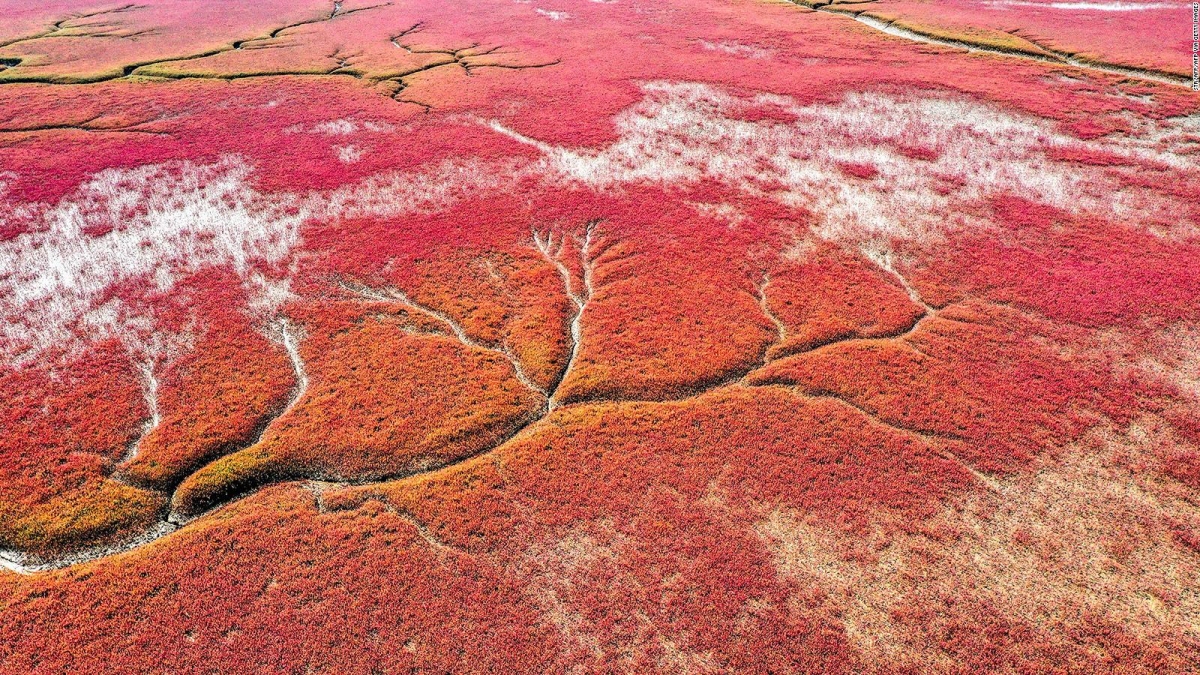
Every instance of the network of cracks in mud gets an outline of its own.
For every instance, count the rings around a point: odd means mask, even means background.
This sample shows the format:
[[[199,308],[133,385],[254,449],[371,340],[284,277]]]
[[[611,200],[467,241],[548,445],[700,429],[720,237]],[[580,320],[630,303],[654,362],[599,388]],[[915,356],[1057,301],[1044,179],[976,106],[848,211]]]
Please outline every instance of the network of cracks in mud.
[[[1145,68],[1088,57],[1083,57],[1076,53],[1051,46],[1047,41],[1026,35],[1018,28],[1006,30],[1008,40],[998,41],[965,34],[945,33],[895,18],[874,14],[871,8],[878,0],[788,0],[794,3],[818,12],[830,13],[850,17],[862,24],[882,33],[913,42],[1042,62],[1143,80],[1179,86],[1192,86],[1191,78],[1157,69]]]
[[[262,34],[238,38],[224,45],[191,54],[159,57],[122,65],[111,72],[83,77],[63,77],[52,75],[6,75],[0,79],[0,84],[32,83],[73,86],[142,78],[174,80],[183,79],[234,80],[281,77],[350,77],[375,87],[396,102],[414,105],[429,113],[433,105],[405,96],[412,76],[443,68],[459,69],[467,77],[482,69],[517,70],[538,69],[558,65],[562,60],[521,60],[515,51],[502,45],[486,46],[477,41],[462,46],[438,47],[419,45],[412,41],[427,28],[425,22],[419,21],[395,32],[388,40],[390,45],[409,57],[417,57],[426,61],[414,66],[390,66],[381,71],[358,64],[361,53],[345,51],[339,46],[319,59],[321,63],[299,69],[270,68],[231,72],[170,69],[189,63],[243,51],[282,49],[289,46],[280,42],[298,28],[331,22],[348,17],[392,6],[390,2],[345,9],[341,1],[335,1],[328,13],[286,24]],[[58,38],[77,38],[134,39],[151,31],[124,29],[116,19],[122,14],[139,10],[142,6],[131,4],[116,8],[78,14],[56,21],[44,32],[0,43],[0,49],[22,44]],[[145,127],[159,119],[107,124],[94,117],[79,122],[0,128],[0,133],[21,133],[42,131],[71,130],[90,132],[160,134],[166,133]],[[0,72],[18,70],[25,63],[21,57],[0,57]]]
[[[166,505],[158,520],[138,534],[117,543],[96,546],[55,557],[12,551],[0,553],[0,564],[13,571],[27,573],[63,567],[120,553],[149,543],[273,483],[300,479],[314,491],[319,507],[322,493],[331,488],[368,485],[446,469],[498,449],[525,431],[542,423],[561,406],[662,399],[645,399],[564,391],[578,365],[590,301],[598,289],[594,275],[597,265],[618,264],[630,254],[605,233],[603,219],[585,223],[572,232],[531,230],[527,249],[559,277],[561,298],[569,309],[561,328],[566,344],[566,353],[550,375],[533,374],[505,341],[489,342],[475,338],[449,311],[415,301],[405,290],[392,285],[374,285],[357,279],[341,277],[331,283],[340,299],[406,314],[411,320],[402,330],[411,337],[454,342],[467,353],[497,358],[507,365],[513,377],[539,402],[533,410],[507,422],[508,426],[494,434],[498,440],[448,459],[416,458],[399,470],[350,476],[308,468],[274,469],[231,478],[227,467],[238,454],[253,453],[267,435],[301,404],[310,388],[310,376],[301,352],[305,329],[283,313],[262,328],[288,356],[295,383],[285,403],[260,424],[250,440],[180,480],[166,485],[148,485],[130,477],[129,468],[137,463],[141,443],[162,423],[157,372],[162,364],[149,360],[137,366],[149,415],[109,478],[140,488],[163,491]],[[890,333],[865,337],[850,334],[808,345],[801,350],[783,348],[790,338],[786,324],[772,311],[770,274],[764,271],[758,282],[744,289],[775,333],[754,364],[726,374],[715,382],[696,385],[667,400],[686,400],[731,387],[782,387],[803,398],[831,400],[877,423],[922,441],[947,460],[959,465],[989,491],[1002,490],[996,481],[953,452],[952,445],[961,438],[897,424],[851,400],[831,392],[812,392],[763,375],[763,368],[781,359],[842,345],[901,344],[919,354],[921,349],[908,339],[934,319],[958,320],[946,314],[956,306],[935,307],[927,303],[915,287],[897,270],[890,253],[862,252],[918,309],[912,322]]]
[[[393,6],[388,2],[345,9],[339,0],[325,13],[283,25],[262,34],[238,38],[222,46],[190,54],[166,56],[125,64],[111,72],[79,78],[37,74],[30,76],[15,74],[25,62],[21,57],[0,56],[0,84],[30,83],[74,85],[140,78],[233,80],[269,77],[348,77],[365,82],[398,103],[414,105],[427,112],[434,106],[409,95],[412,76],[444,68],[456,69],[469,76],[479,69],[522,70],[551,67],[560,64],[562,59],[528,60],[504,46],[473,42],[460,46],[425,46],[413,41],[427,28],[423,20],[396,31],[387,41],[405,56],[426,60],[416,65],[389,67],[382,71],[359,63],[360,53],[345,51],[340,47],[320,56],[317,63],[298,69],[267,69],[229,72],[177,69],[184,64],[244,51],[283,49],[291,45],[280,43],[298,28],[329,23]],[[1073,53],[1052,47],[1042,41],[1011,30],[1013,44],[997,44],[963,35],[947,36],[870,13],[871,2],[832,2],[821,0],[792,0],[812,10],[846,16],[883,33],[914,42],[1044,62],[1154,82],[1190,86],[1190,78],[1155,70],[1083,58]],[[121,16],[144,8],[134,3],[118,7],[77,14],[55,21],[43,32],[0,42],[0,49],[36,42],[62,38],[119,40],[140,38],[150,32],[122,26]],[[94,133],[170,134],[155,124],[164,120],[157,118],[112,123],[99,116],[77,121],[18,126],[0,125],[0,133],[21,133],[71,130]]]

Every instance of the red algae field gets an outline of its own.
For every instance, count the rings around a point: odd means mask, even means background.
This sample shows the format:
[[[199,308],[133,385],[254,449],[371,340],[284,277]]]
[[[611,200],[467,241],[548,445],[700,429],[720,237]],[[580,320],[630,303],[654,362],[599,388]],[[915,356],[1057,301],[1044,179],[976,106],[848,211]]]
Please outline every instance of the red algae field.
[[[1200,94],[1193,89],[1191,4],[1153,0],[414,0],[0,2],[0,673],[1200,673]]]

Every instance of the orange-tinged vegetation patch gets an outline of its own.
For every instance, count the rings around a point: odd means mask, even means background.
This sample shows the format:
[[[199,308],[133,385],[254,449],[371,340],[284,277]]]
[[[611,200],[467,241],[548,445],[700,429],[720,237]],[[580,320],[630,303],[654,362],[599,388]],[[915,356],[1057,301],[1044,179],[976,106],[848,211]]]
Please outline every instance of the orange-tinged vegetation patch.
[[[116,482],[109,477],[138,435],[138,428],[146,412],[137,375],[118,345],[104,344],[90,356],[74,359],[55,370],[35,368],[6,368],[2,374],[4,431],[0,436],[3,505],[0,509],[0,548],[51,551],[67,549],[134,531],[155,519],[164,502],[162,495]]]
[[[303,324],[306,335],[302,348],[308,385],[294,405],[266,429],[259,443],[217,460],[188,477],[174,494],[174,508],[185,514],[196,514],[232,495],[267,482],[306,475],[362,478],[400,475],[436,467],[476,453],[491,446],[516,429],[543,405],[536,394],[517,381],[511,364],[502,357],[460,343],[453,336],[416,334],[404,313],[390,314],[384,306],[378,314],[356,315],[335,311],[317,315]]]

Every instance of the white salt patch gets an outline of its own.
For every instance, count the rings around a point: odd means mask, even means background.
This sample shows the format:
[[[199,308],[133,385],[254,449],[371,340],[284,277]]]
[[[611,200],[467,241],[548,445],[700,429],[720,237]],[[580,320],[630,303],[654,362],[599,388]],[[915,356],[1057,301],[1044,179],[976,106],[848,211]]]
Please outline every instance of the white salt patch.
[[[518,174],[519,166],[512,162],[490,162],[447,160],[421,172],[411,173],[392,172],[369,177],[361,182],[312,196],[306,202],[306,208],[317,217],[328,218],[391,217],[407,213],[434,212],[457,200],[482,190],[497,188],[509,183],[504,178]]]
[[[243,279],[243,285],[248,299],[247,306],[257,317],[266,318],[275,316],[284,305],[296,297],[291,291],[291,275],[278,278],[270,278],[256,271],[251,273]]]
[[[615,118],[618,140],[601,150],[555,146],[523,135],[496,121],[487,122],[492,129],[542,152],[541,171],[551,180],[601,189],[642,181],[669,183],[715,180],[744,191],[808,210],[817,217],[816,233],[823,238],[858,241],[932,237],[949,229],[987,224],[969,208],[996,194],[1011,194],[1071,211],[1089,210],[1134,221],[1153,213],[1164,221],[1183,215],[1179,207],[1145,191],[1122,193],[1115,179],[1103,170],[1050,160],[1046,152],[1055,148],[1089,148],[1182,169],[1195,169],[1195,158],[1174,152],[1191,122],[1177,121],[1148,130],[1140,137],[1101,138],[1085,143],[1057,132],[1049,122],[969,100],[852,92],[834,104],[799,105],[790,98],[773,95],[738,97],[705,84],[656,82],[643,85],[644,99]],[[870,180],[849,179],[841,167],[846,163],[870,164],[879,174]],[[937,154],[933,160],[912,159],[901,150],[906,147],[927,147]],[[747,118],[746,112],[772,109],[795,121]]]
[[[249,168],[238,159],[227,158],[208,166],[189,162],[102,171],[45,214],[43,227],[0,244],[0,317],[0,355],[8,356],[68,341],[76,331],[88,330],[92,339],[119,336],[136,327],[142,317],[130,313],[122,298],[111,296],[117,287],[137,279],[149,279],[159,293],[169,292],[180,277],[207,267],[228,267],[244,275],[255,261],[279,262],[297,242],[302,215],[287,212],[290,198],[263,199],[245,185]]]
[[[706,40],[700,40],[696,41],[706,50],[720,52],[746,58],[757,59],[763,59],[768,58],[774,53],[770,50],[751,45],[728,41],[723,41],[714,43]]]
[[[535,8],[535,12],[554,21],[562,21],[570,18],[570,14],[564,11],[548,10],[540,8]]]
[[[742,224],[748,220],[748,216],[734,205],[722,203],[703,203],[697,202],[691,204],[699,213],[715,220],[723,221],[730,227],[736,227]]]
[[[334,136],[344,136],[363,131],[377,133],[394,131],[395,127],[387,122],[370,120],[362,122],[350,119],[339,119],[323,121],[309,126],[302,124],[295,124],[283,129],[284,133],[307,133]]]
[[[358,162],[363,155],[363,151],[355,145],[345,145],[343,146],[334,146],[337,157],[340,162],[348,164]]]
[[[310,129],[310,133],[315,133],[329,135],[347,135],[353,133],[359,129],[358,124],[352,120],[340,119],[318,123]]]
[[[268,279],[258,268],[285,265],[300,242],[300,228],[312,219],[385,216],[434,211],[467,194],[499,185],[497,177],[516,171],[515,165],[500,163],[484,166],[469,162],[446,162],[416,173],[386,173],[335,190],[304,195],[258,192],[247,184],[251,169],[241,158],[227,157],[210,164],[179,162],[101,171],[55,205],[7,205],[3,190],[12,176],[0,177],[0,228],[32,217],[33,227],[20,227],[25,233],[0,243],[0,362],[19,363],[33,359],[51,347],[78,348],[101,339],[118,338],[137,352],[157,336],[153,307],[186,276],[207,268],[229,268],[244,280],[246,307],[264,318],[274,313],[291,297],[287,279]]]

